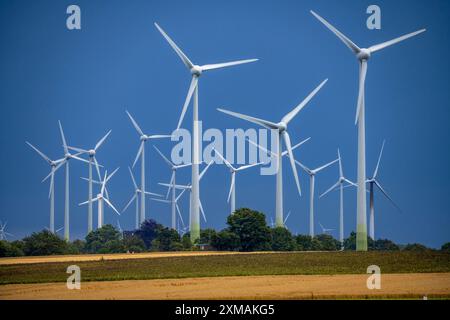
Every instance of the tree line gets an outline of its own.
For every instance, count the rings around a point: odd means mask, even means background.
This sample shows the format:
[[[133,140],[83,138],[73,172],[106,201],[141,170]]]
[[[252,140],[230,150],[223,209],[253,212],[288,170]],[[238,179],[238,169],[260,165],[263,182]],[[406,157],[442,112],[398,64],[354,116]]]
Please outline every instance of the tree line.
[[[191,244],[189,232],[181,235],[175,230],[164,226],[152,219],[144,221],[138,230],[120,232],[110,224],[89,233],[84,240],[76,240],[72,242],[68,242],[47,230],[36,232],[20,240],[9,242],[4,240],[0,241],[0,257],[13,256],[23,256],[81,254],[134,253],[153,251],[178,251],[201,250],[234,251],[250,252],[255,251],[325,251],[356,250],[356,235],[353,231],[344,241],[343,248],[339,241],[327,234],[322,234],[312,237],[305,235],[293,235],[288,229],[280,227],[271,228],[267,225],[265,214],[250,209],[244,208],[238,210],[233,214],[227,217],[227,227],[219,231],[212,229],[203,229],[197,242]],[[417,243],[405,245],[399,245],[388,239],[381,239],[375,240],[368,238],[369,250],[388,251],[404,250],[409,251],[422,251],[433,250]],[[450,242],[442,246],[441,251],[450,252]]]

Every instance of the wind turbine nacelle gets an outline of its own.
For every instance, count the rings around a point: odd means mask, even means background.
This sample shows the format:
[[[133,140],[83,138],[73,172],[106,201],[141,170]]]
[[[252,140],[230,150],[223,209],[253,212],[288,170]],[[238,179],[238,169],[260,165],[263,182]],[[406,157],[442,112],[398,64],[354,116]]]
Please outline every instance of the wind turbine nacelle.
[[[279,131],[282,132],[286,130],[287,130],[287,124],[284,122],[280,122],[278,123],[279,129]]]
[[[148,140],[148,136],[146,135],[142,135],[140,138],[141,141],[147,141]]]
[[[203,70],[202,69],[200,66],[196,65],[194,65],[191,69],[191,71],[190,69],[192,75],[200,76],[201,75]]]
[[[89,156],[91,156],[91,157],[95,155],[96,153],[97,152],[93,149],[92,149],[88,151]]]
[[[366,61],[370,59],[371,55],[371,53],[369,49],[361,49],[361,50],[357,55],[358,60],[363,61],[361,60],[366,60]]]

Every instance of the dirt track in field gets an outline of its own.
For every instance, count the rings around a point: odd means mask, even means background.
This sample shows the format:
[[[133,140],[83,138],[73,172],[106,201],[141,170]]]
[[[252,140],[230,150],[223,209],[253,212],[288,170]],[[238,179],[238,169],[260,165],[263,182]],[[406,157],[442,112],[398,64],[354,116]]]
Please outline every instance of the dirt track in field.
[[[412,297],[419,298],[425,295],[432,296],[450,297],[450,273],[427,273],[423,274],[388,274],[382,275],[381,290],[368,290],[366,286],[367,275],[309,275],[275,276],[222,277],[154,280],[140,280],[97,282],[82,282],[80,290],[68,290],[65,283],[6,285],[0,286],[0,300],[7,299],[300,299],[323,298],[343,298]]]
[[[34,256],[22,257],[0,258],[0,265],[24,264],[41,263],[64,262],[82,262],[89,261],[112,260],[137,259],[171,257],[196,256],[223,255],[234,255],[239,254],[243,255],[248,254],[258,254],[275,253],[273,252],[225,252],[203,251],[195,251],[193,252],[158,252],[152,253],[152,252],[129,254],[131,253],[117,254],[96,254],[74,255],[46,256]]]

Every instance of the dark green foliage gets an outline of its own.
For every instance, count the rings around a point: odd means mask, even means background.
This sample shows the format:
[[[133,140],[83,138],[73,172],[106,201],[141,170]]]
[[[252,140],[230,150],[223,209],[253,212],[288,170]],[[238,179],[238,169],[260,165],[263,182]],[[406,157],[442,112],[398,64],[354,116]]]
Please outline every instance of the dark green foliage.
[[[152,245],[152,250],[157,251],[174,251],[181,250],[182,246],[180,237],[177,231],[173,229],[169,228],[162,228],[158,233],[157,238],[153,241],[157,241],[157,246],[153,247],[153,242]]]
[[[91,253],[115,253],[126,252],[122,242],[120,238],[121,236],[120,232],[115,229],[112,225],[109,224],[89,233],[86,237],[86,241],[85,248],[86,252]]]
[[[285,228],[281,227],[277,227],[273,229],[271,229],[271,246],[273,251],[292,251],[297,250],[298,246],[296,241],[289,230]]]
[[[181,240],[182,246],[184,250],[190,250],[192,247],[192,243],[190,237],[190,233],[188,232],[183,235]]]
[[[214,236],[216,235],[216,231],[213,229],[202,229],[200,232],[200,237],[198,240],[198,244],[209,245],[211,245],[211,241]]]
[[[69,244],[64,240],[60,238],[55,234],[47,230],[42,230],[44,231],[32,233],[32,235],[23,239],[24,245],[23,250],[24,254],[30,256],[53,255],[67,254],[70,253]]]
[[[123,241],[124,249],[128,252],[137,252],[135,253],[143,252],[147,249],[146,248],[144,241],[138,236],[133,234],[134,235],[125,235],[123,239]]]
[[[240,251],[259,251],[270,250],[270,231],[266,224],[265,215],[260,212],[245,208],[236,210],[234,214],[228,216],[227,221],[230,232],[234,233],[240,238]]]
[[[311,251],[312,249],[312,239],[310,236],[306,235],[297,235],[295,238],[297,245],[298,250],[303,251]]]
[[[431,250],[425,246],[421,244],[415,243],[412,244],[408,244],[402,249],[405,251],[425,252]]]
[[[211,242],[212,247],[217,250],[222,251],[234,251],[239,249],[240,247],[240,240],[239,236],[234,233],[229,231],[228,229],[225,229],[213,235]]]
[[[158,223],[154,220],[152,219],[148,219],[150,220],[146,220],[141,224],[140,229],[136,230],[135,234],[141,238],[144,242],[146,246],[147,249],[151,249],[152,245],[152,241],[156,239],[159,233],[164,227],[164,226]]]
[[[344,249],[347,250],[356,250],[356,233],[353,231],[352,231],[349,237],[345,239],[344,240]],[[373,250],[374,248],[374,240],[369,237],[367,237],[368,241],[368,248],[369,250]]]
[[[399,246],[394,243],[393,241],[386,239],[380,239],[375,241],[374,240],[374,245],[373,250],[380,251],[396,251],[400,250]]]
[[[0,257],[15,257],[22,256],[25,254],[24,253],[21,246],[16,243],[19,241],[9,242],[5,240],[1,240],[0,243]]]
[[[313,250],[328,251],[335,251],[340,250],[341,244],[340,246],[340,242],[335,239],[330,235],[326,234],[321,234],[316,236],[313,240],[312,247]]]
[[[450,252],[450,242],[445,243],[443,246],[442,244],[441,251],[447,252]]]

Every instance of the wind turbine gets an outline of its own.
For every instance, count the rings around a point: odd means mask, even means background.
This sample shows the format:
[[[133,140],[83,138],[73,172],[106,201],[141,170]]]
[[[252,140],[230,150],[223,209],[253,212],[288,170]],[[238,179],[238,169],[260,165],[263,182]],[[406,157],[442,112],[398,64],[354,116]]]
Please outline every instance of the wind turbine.
[[[335,163],[339,161],[339,159],[335,160],[315,169],[311,169],[307,167],[298,161],[296,159],[296,163],[309,175],[310,179],[310,235],[312,239],[314,236],[314,206],[315,184],[315,178],[318,173],[323,170],[327,168]]]
[[[135,208],[136,212],[135,223],[135,229],[139,229],[140,224],[139,213],[139,194],[143,194],[141,190],[138,186],[135,179],[132,171],[130,167],[128,167],[132,182],[135,189],[134,193],[132,197],[122,211],[123,213],[130,206],[133,201],[135,201]],[[150,192],[145,191],[145,195],[157,196],[162,197],[162,195]]]
[[[93,230],[93,208],[92,201],[93,191],[92,165],[95,164],[96,169],[99,181],[101,180],[101,176],[98,162],[96,158],[96,152],[104,142],[111,132],[111,129],[107,134],[100,139],[94,147],[93,149],[87,150],[75,147],[69,147],[67,148],[78,152],[90,155],[89,156],[89,167],[88,201],[89,201],[88,206],[88,234]]]
[[[98,203],[98,228],[101,228],[103,226],[104,216],[104,202],[115,212],[120,216],[120,213],[110,201],[107,197],[104,196],[105,191],[106,187],[106,183],[112,178],[119,169],[120,168],[116,168],[108,177],[107,171],[105,171],[104,177],[101,183],[101,188],[100,193],[91,201],[93,202],[97,201]],[[85,205],[89,203],[89,199],[88,201],[80,203],[79,205]]]
[[[214,150],[224,162],[226,166],[230,169],[231,176],[231,180],[230,189],[228,195],[227,202],[230,203],[230,214],[234,214],[235,210],[236,210],[235,203],[235,197],[236,189],[235,185],[236,181],[236,173],[259,165],[263,164],[263,162],[256,163],[254,164],[244,165],[240,167],[236,168],[231,165],[231,163],[226,160],[220,152],[215,149]]]
[[[192,244],[200,237],[199,200],[200,196],[199,181],[199,173],[200,155],[199,144],[198,107],[198,81],[203,72],[223,68],[257,61],[259,59],[251,59],[229,62],[213,64],[207,64],[202,66],[193,64],[190,60],[175,43],[157,23],[154,23],[156,27],[180,58],[189,71],[192,76],[192,78],[186,99],[184,103],[177,127],[179,130],[191,99],[194,95],[193,104],[193,123],[192,146],[192,185],[190,211],[191,212],[190,221],[191,228],[190,233]]]
[[[176,173],[177,169],[183,168],[192,165],[190,164],[186,164],[176,165],[165,156],[163,154],[156,146],[153,146],[155,149],[167,164],[170,168],[172,172],[170,183],[173,187],[176,183]],[[172,187],[172,198],[170,202],[171,206],[171,211],[172,229],[176,229],[176,212],[177,208],[176,195],[176,189]],[[167,191],[166,199],[167,199],[170,192],[170,187]],[[158,202],[160,200],[154,199]],[[164,202],[166,201],[161,201]]]
[[[184,185],[175,185],[164,183],[159,183],[160,185],[165,186],[169,188],[173,187],[182,191],[179,195],[176,200],[178,200],[184,193],[187,189],[190,193],[190,202],[192,202],[193,190],[192,184]],[[208,165],[202,171],[199,176],[199,181],[200,181],[207,171],[213,162],[214,161],[210,161]],[[206,218],[201,201],[199,198],[199,210],[201,213],[206,223]],[[192,235],[193,226],[192,223],[194,222],[193,221],[192,217],[193,213],[190,209],[190,224],[189,229]],[[190,206],[191,210],[192,206]]]
[[[291,211],[289,211],[284,220],[283,224],[286,229],[288,229],[287,222],[287,221],[289,218],[291,214]]]
[[[7,222],[6,221],[3,225],[1,221],[0,222],[0,240],[7,240],[7,236],[12,236],[10,237],[14,236],[14,235],[5,231],[7,224]]]
[[[301,195],[301,190],[294,158],[292,151],[291,142],[287,129],[287,127],[290,122],[308,103],[317,93],[328,80],[327,78],[317,87],[296,107],[282,118],[280,122],[276,123],[265,120],[222,109],[216,109],[219,111],[232,116],[238,118],[257,124],[265,128],[278,131],[278,137],[277,150],[276,154],[278,166],[276,184],[276,223],[277,227],[281,227],[284,225],[283,216],[283,199],[282,176],[282,140],[283,138],[290,160],[291,166],[299,195]]]
[[[319,224],[322,230],[322,234],[330,234],[334,229],[327,228],[323,228],[325,227],[319,222]]]
[[[339,178],[337,182],[331,187],[329,189],[319,196],[319,198],[321,198],[332,191],[337,188],[339,188],[340,192],[340,228],[339,239],[341,243],[342,248],[343,247],[344,239],[344,197],[343,199],[344,184],[347,183],[350,185],[356,186],[356,184],[346,178],[343,171],[342,160],[339,149],[338,150],[339,172]]]
[[[181,213],[180,209],[178,205],[178,200],[180,199],[184,192],[182,192],[174,199],[169,200],[165,199],[151,198],[149,199],[151,200],[164,203],[169,204],[173,207],[175,207],[179,217],[182,222],[183,226],[185,225]],[[171,224],[176,226],[178,222],[176,218],[176,214],[175,216],[172,214]],[[171,187],[167,188],[170,193],[170,188],[172,188],[172,193],[173,195],[173,190],[177,190],[177,185],[170,183]],[[172,229],[177,230],[177,227]]]
[[[69,218],[70,210],[69,205],[70,207],[69,200],[69,160],[74,159],[90,164],[87,160],[78,157],[79,153],[74,155],[70,153],[65,137],[62,126],[60,121],[58,121],[60,131],[62,139],[64,152],[64,158],[63,163],[65,163],[65,199],[64,222],[64,239],[69,242],[70,237]],[[49,177],[54,175],[51,172],[44,180],[44,181]]]
[[[371,178],[368,179],[367,182],[369,184],[370,196],[370,216],[369,233],[371,238],[375,241],[375,231],[374,210],[374,186],[378,187],[378,188],[391,203],[401,212],[401,210],[399,207],[386,192],[377,179],[378,172],[381,159],[384,148],[385,142],[384,140],[380,152],[375,170]]]
[[[170,138],[172,135],[146,135],[142,130],[134,119],[128,111],[126,112],[132,123],[134,127],[140,136],[140,146],[137,153],[136,157],[132,166],[134,168],[140,156],[141,158],[141,186],[140,190],[142,191],[141,194],[140,219],[140,223],[144,222],[145,218],[145,145],[146,141],[151,139]]]
[[[25,142],[34,150],[49,164],[51,168],[50,177],[50,183],[49,192],[48,196],[50,201],[50,221],[49,228],[50,232],[55,233],[54,222],[54,207],[55,203],[54,198],[54,177],[55,173],[64,163],[64,158],[57,160],[52,160],[42,152],[30,143],[27,141]]]
[[[366,48],[360,48],[353,42],[324,19],[314,12],[310,11],[314,16],[337,36],[357,57],[360,69],[359,74],[359,89],[355,122],[358,124],[358,152],[357,203],[357,228],[356,251],[367,251],[366,194],[366,169],[365,146],[365,83],[367,72],[368,62],[372,54],[395,44],[417,35],[426,31],[426,29],[422,29],[412,33],[407,34],[392,40]]]

